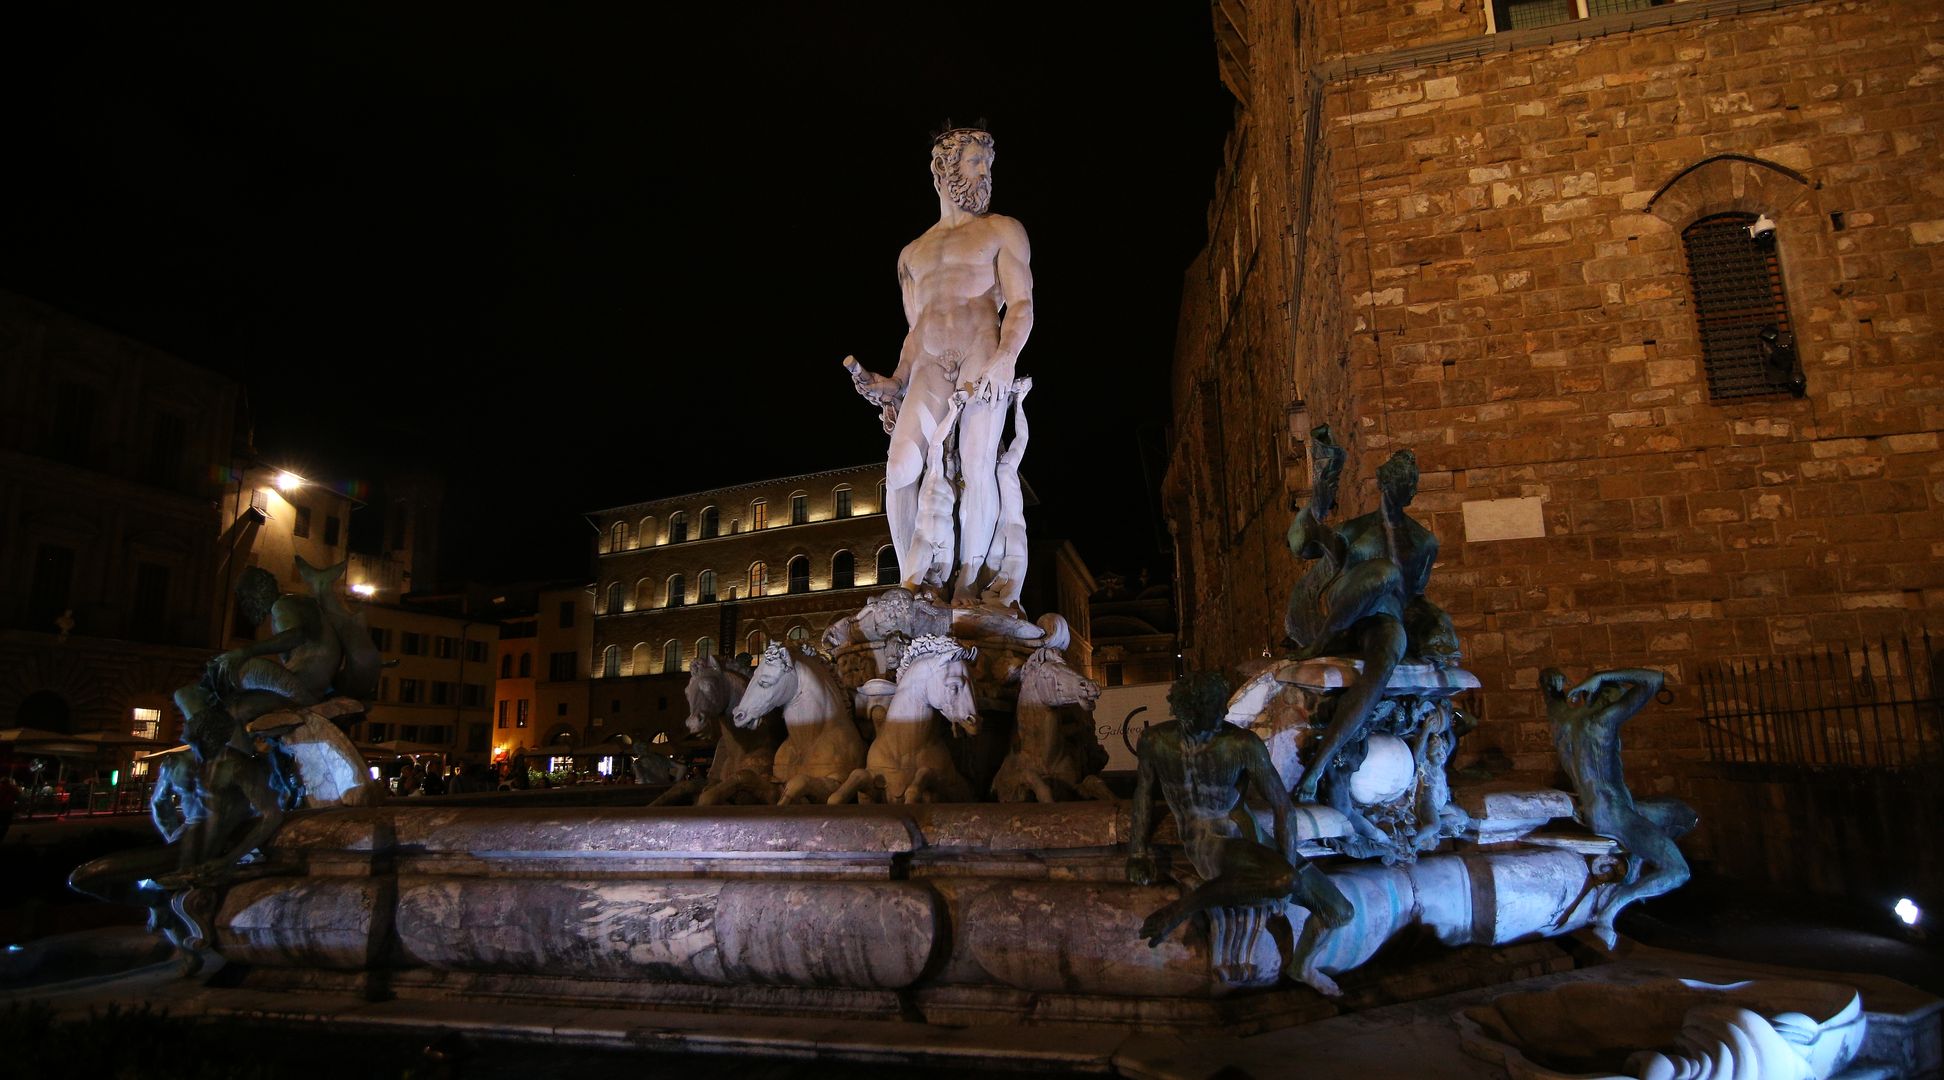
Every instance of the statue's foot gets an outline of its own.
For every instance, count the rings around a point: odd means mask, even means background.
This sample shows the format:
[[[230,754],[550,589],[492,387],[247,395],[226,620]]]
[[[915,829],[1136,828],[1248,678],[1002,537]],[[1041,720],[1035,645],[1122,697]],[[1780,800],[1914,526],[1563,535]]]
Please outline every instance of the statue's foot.
[[[1181,916],[1177,915],[1174,907],[1170,905],[1151,914],[1143,923],[1138,932],[1139,936],[1147,939],[1150,948],[1158,947],[1183,920]]]
[[[1330,998],[1338,998],[1343,995],[1339,986],[1332,978],[1313,967],[1305,967],[1296,973],[1297,980]]]
[[[1602,920],[1590,924],[1589,928],[1600,941],[1608,952],[1614,951],[1617,946],[1617,934],[1611,923]]]

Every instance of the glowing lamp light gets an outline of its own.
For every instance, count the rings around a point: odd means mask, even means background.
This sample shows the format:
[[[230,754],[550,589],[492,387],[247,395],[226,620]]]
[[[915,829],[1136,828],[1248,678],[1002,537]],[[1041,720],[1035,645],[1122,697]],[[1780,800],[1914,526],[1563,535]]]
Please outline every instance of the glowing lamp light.
[[[1921,909],[1908,897],[1899,899],[1893,907],[1893,911],[1906,926],[1915,926],[1922,915]]]
[[[357,583],[350,587],[352,592],[361,597],[368,598],[374,595],[377,591],[374,585],[367,583]]]
[[[301,487],[305,482],[303,478],[287,471],[281,471],[276,478],[275,483],[280,491],[289,492]]]
[[[24,947],[18,944],[10,944],[6,945],[6,952],[10,954],[16,954],[24,951]]]

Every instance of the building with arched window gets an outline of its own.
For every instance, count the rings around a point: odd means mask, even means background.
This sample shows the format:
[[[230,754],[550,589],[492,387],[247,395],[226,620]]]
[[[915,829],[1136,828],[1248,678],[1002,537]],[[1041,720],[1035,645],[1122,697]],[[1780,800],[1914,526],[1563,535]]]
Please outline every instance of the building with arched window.
[[[1312,492],[1312,431],[1327,423],[1346,452],[1336,521],[1376,509],[1375,471],[1395,451],[1413,450],[1420,475],[1412,513],[1441,544],[1426,596],[1450,614],[1482,691],[1455,766],[1490,756],[1514,774],[1557,769],[1536,684],[1540,673],[1652,667],[1666,674],[1668,695],[1627,727],[1626,760],[1696,807],[1719,870],[1770,874],[1776,849],[1808,850],[1810,841],[1768,830],[1746,807],[1799,794],[1718,775],[1735,763],[1800,757],[1803,784],[1856,732],[1838,727],[1814,750],[1778,745],[1794,722],[1771,718],[1714,739],[1746,689],[1704,697],[1700,685],[1724,664],[1790,664],[1944,626],[1944,505],[1939,305],[1944,299],[1944,186],[1937,183],[1938,6],[1913,0],[1747,4],[1627,0],[1443,2],[1411,7],[1247,0],[1214,5],[1216,71],[1236,102],[1235,123],[1207,211],[1208,244],[1186,271],[1177,330],[1163,506],[1171,531],[1185,668],[1230,669],[1282,650],[1283,607],[1307,564],[1287,553],[1283,535]],[[1779,697],[1808,710],[1833,702],[1813,680],[1791,675]],[[1845,851],[1904,850],[1886,835],[1846,842]],[[1822,875],[1855,886],[1856,864]]]
[[[591,617],[595,628],[587,645],[591,710],[598,717],[610,705],[624,718],[648,717],[649,727],[660,723],[662,700],[673,710],[681,704],[681,688],[698,649],[759,652],[765,642],[786,640],[793,629],[800,640],[817,640],[831,621],[855,613],[876,590],[896,584],[898,575],[882,503],[882,464],[757,482],[617,507],[588,515],[596,542],[594,595],[607,604]],[[609,645],[618,647],[619,674],[608,676],[601,659]],[[652,642],[653,662],[644,666],[636,657],[636,643]],[[651,521],[667,522],[666,541],[653,543]],[[639,529],[617,546],[617,524]]]

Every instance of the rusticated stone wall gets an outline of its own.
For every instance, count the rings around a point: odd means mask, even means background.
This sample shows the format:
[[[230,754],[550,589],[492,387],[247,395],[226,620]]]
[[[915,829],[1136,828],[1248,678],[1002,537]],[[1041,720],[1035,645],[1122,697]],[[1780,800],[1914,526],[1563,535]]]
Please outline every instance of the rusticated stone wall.
[[[1282,600],[1302,569],[1280,541],[1308,479],[1294,425],[1330,421],[1352,453],[1343,514],[1369,510],[1375,466],[1396,447],[1415,450],[1424,474],[1416,511],[1443,543],[1431,594],[1454,614],[1483,692],[1483,725],[1466,752],[1503,751],[1520,770],[1550,771],[1552,750],[1535,686],[1539,670],[1653,666],[1669,672],[1673,704],[1651,709],[1628,729],[1629,767],[1664,786],[1702,747],[1696,675],[1701,663],[1944,624],[1944,363],[1935,315],[1944,303],[1944,177],[1937,168],[1944,107],[1944,10],[1909,0],[1787,3],[1763,13],[1700,2],[1644,30],[1610,18],[1575,25],[1583,39],[1550,44],[1532,34],[1487,36],[1479,4],[1412,5],[1409,19],[1384,21],[1378,5],[1251,4],[1250,97],[1211,209],[1211,246],[1187,275],[1176,370],[1176,445],[1168,483],[1190,663],[1236,665],[1274,645]],[[1808,394],[1711,401],[1705,383],[1679,231],[1697,217],[1729,209],[1765,213],[1779,223],[1778,248]],[[1466,504],[1534,499],[1543,534],[1508,540],[1467,535]],[[1221,275],[1256,190],[1263,240],[1248,274]],[[1257,471],[1266,458],[1281,468],[1281,489],[1264,496]]]

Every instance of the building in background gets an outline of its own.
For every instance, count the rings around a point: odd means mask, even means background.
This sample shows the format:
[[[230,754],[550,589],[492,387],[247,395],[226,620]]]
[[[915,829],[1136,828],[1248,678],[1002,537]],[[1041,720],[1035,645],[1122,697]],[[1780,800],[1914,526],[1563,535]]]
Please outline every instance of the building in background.
[[[197,679],[215,649],[227,607],[216,539],[225,524],[216,506],[234,462],[249,453],[243,390],[231,380],[23,297],[0,292],[0,727],[35,728],[67,735],[143,733],[166,741],[180,730],[170,694]]]
[[[1434,0],[1410,6],[1241,0],[1214,5],[1220,77],[1237,99],[1236,119],[1208,213],[1209,244],[1187,273],[1176,349],[1174,443],[1164,494],[1176,543],[1184,651],[1191,667],[1231,667],[1281,647],[1282,605],[1302,570],[1283,536],[1309,485],[1308,432],[1326,421],[1349,452],[1341,516],[1374,509],[1374,470],[1393,450],[1413,449],[1423,474],[1413,513],[1436,530],[1442,550],[1430,597],[1451,612],[1483,692],[1481,726],[1459,753],[1549,775],[1554,754],[1536,687],[1540,670],[1652,666],[1668,673],[1672,700],[1628,725],[1629,775],[1668,777],[1717,824],[1747,816],[1693,787],[1695,760],[1751,751],[1780,761],[1782,732],[1829,727],[1805,712],[1727,736],[1722,725],[1748,702],[1701,691],[1715,665],[1902,638],[1944,624],[1944,350],[1936,314],[1944,303],[1944,183],[1936,167],[1943,91],[1935,51],[1944,11],[1922,2]],[[1906,676],[1935,662],[1919,648],[1908,664],[1893,646],[1870,676],[1859,649],[1841,652],[1838,681]],[[1783,698],[1812,710],[1827,688],[1794,679]],[[1770,833],[1792,844],[1808,830],[1777,825]]]
[[[769,641],[792,640],[815,645],[830,622],[858,611],[873,590],[898,585],[898,572],[883,511],[882,464],[756,482],[602,510],[587,515],[595,530],[596,583],[591,674],[595,680],[681,675],[699,652],[758,655]],[[631,710],[642,705],[596,688],[592,698],[595,711]],[[663,727],[677,706],[656,706],[654,724]],[[647,699],[660,703],[669,693],[657,688]]]
[[[553,734],[573,730],[580,744],[594,744],[618,732],[608,730],[607,715],[595,716],[590,708],[590,676],[594,637],[593,586],[585,581],[550,584],[539,590],[535,652],[535,714],[539,724]],[[496,730],[495,747],[538,746],[530,733],[525,740],[501,737],[506,732]]]
[[[1106,687],[1151,683],[1173,683],[1179,669],[1173,589],[1168,583],[1149,584],[1145,572],[1135,581],[1116,574],[1103,575],[1089,605],[1095,676]]]

